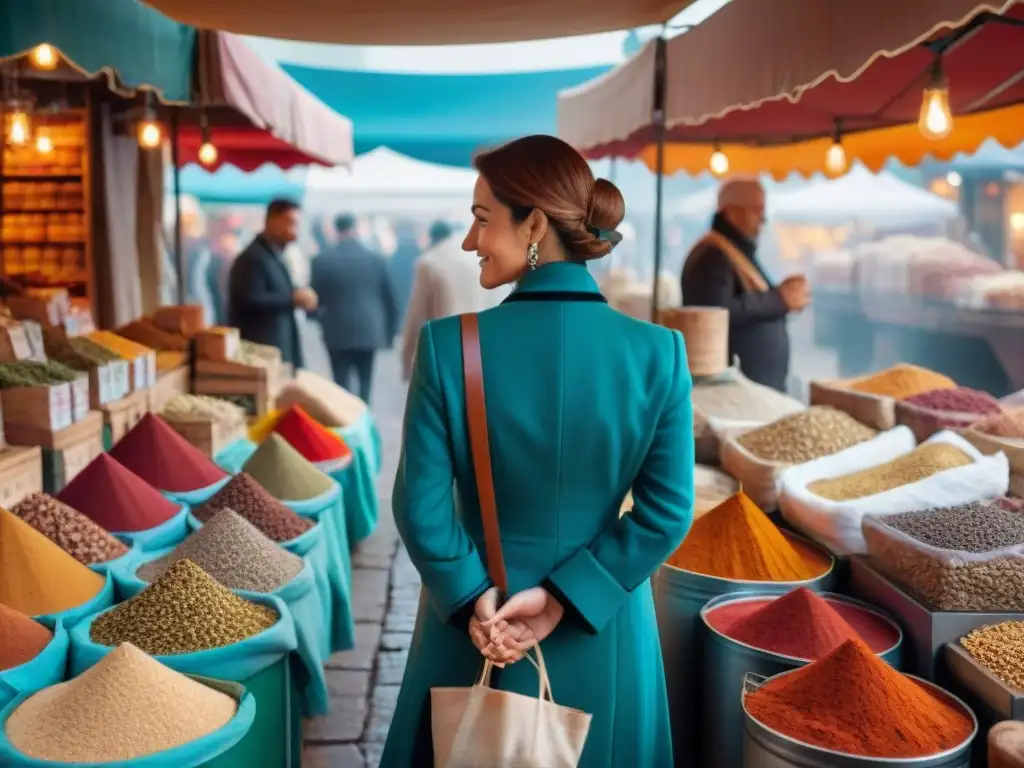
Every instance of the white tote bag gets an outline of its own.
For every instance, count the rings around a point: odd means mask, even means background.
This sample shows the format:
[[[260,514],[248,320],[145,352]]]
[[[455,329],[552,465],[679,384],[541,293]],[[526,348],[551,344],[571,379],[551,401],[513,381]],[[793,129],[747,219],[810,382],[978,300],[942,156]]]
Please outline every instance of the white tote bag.
[[[540,647],[535,646],[536,660],[526,657],[538,670],[539,690],[536,698],[490,688],[490,681],[493,663],[485,660],[480,678],[472,688],[435,688],[431,690],[432,722],[435,768],[574,768],[578,765],[590,727],[591,715],[554,703],[550,683]]]
[[[536,698],[498,690],[490,686],[493,663],[486,659],[478,682],[470,688],[431,688],[431,710],[435,768],[574,768],[578,765],[590,726],[591,715],[555,704],[541,647],[537,645],[533,650],[537,658],[525,657],[538,670],[539,692]],[[476,314],[461,315],[463,361],[468,429],[480,503],[489,575],[502,594],[507,594],[507,574],[502,553],[489,450],[478,325]]]

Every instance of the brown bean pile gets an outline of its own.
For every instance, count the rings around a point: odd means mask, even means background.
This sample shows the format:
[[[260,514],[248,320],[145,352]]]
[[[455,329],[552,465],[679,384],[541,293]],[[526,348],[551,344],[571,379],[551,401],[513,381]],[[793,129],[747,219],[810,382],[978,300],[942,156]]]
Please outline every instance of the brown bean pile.
[[[973,630],[959,642],[970,655],[1002,681],[1015,688],[1024,688],[1024,621],[1008,621]]]
[[[88,565],[107,562],[125,555],[130,550],[124,544],[86,516],[45,493],[32,493],[15,505],[11,511],[83,564]]]
[[[244,471],[233,477],[227,484],[204,504],[194,509],[193,513],[197,519],[205,523],[223,509],[232,509],[252,524],[271,540],[278,542],[291,541],[314,526],[312,521],[297,514],[274,497]]]
[[[765,426],[746,433],[737,438],[737,442],[750,453],[763,460],[789,464],[801,464],[836,453],[859,443],[872,439],[877,433],[872,429],[858,422],[846,413],[827,406],[813,406],[805,410],[784,417]]]
[[[818,480],[808,485],[808,490],[819,497],[834,501],[844,501],[871,496],[925,479],[942,471],[969,465],[975,460],[958,448],[947,443],[937,442],[922,445],[890,462],[865,470],[829,479]]]
[[[139,594],[96,618],[90,630],[90,638],[96,643],[112,646],[125,642],[132,644],[150,655],[169,655],[194,652],[226,646],[244,640],[273,626],[280,618],[273,609],[241,598],[218,583],[193,562],[187,559],[174,562],[164,574]]]

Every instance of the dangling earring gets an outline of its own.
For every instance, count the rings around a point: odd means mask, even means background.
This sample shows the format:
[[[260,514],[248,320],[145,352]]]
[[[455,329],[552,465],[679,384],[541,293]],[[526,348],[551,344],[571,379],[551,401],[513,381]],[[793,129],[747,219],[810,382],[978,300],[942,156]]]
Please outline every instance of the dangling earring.
[[[532,271],[537,268],[539,257],[538,247],[537,243],[531,243],[528,250],[528,269]]]

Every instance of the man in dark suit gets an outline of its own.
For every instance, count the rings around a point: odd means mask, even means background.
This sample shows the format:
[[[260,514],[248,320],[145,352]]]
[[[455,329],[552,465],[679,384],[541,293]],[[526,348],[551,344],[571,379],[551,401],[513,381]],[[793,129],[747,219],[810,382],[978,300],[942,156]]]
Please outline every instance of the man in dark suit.
[[[804,309],[811,301],[806,279],[802,276],[789,277],[777,286],[773,285],[756,257],[756,242],[765,220],[765,192],[756,178],[739,178],[725,182],[719,191],[718,208],[710,230],[692,249],[684,265],[681,283],[684,306],[722,306],[729,310],[729,357],[739,357],[741,371],[753,381],[784,392],[789,369],[790,345],[787,324],[787,315]]]
[[[299,207],[293,200],[276,199],[267,206],[264,229],[238,256],[231,267],[229,281],[229,310],[230,324],[239,328],[242,339],[279,348],[284,362],[290,363],[297,369],[304,365],[296,310],[315,312],[318,302],[316,293],[308,288],[295,288],[282,255],[286,246],[296,240],[299,223]]]
[[[322,300],[318,315],[322,325],[324,341],[330,356],[335,381],[341,386],[356,392],[363,401],[369,401],[376,350],[390,347],[396,334],[400,315],[399,301],[392,276],[385,258],[363,246],[355,236],[355,218],[347,213],[336,217],[337,243],[312,260],[310,286]],[[357,388],[353,389],[350,379],[354,372],[357,379]]]

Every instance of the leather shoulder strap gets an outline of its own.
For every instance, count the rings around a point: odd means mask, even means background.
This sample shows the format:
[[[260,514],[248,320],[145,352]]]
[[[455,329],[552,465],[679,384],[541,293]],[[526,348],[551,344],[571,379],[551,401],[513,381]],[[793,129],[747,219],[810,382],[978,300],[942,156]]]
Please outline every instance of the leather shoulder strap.
[[[486,557],[489,576],[504,597],[508,593],[507,575],[502,550],[490,456],[478,321],[476,314],[469,313],[460,316],[461,324],[464,379],[467,422],[486,547]]]

